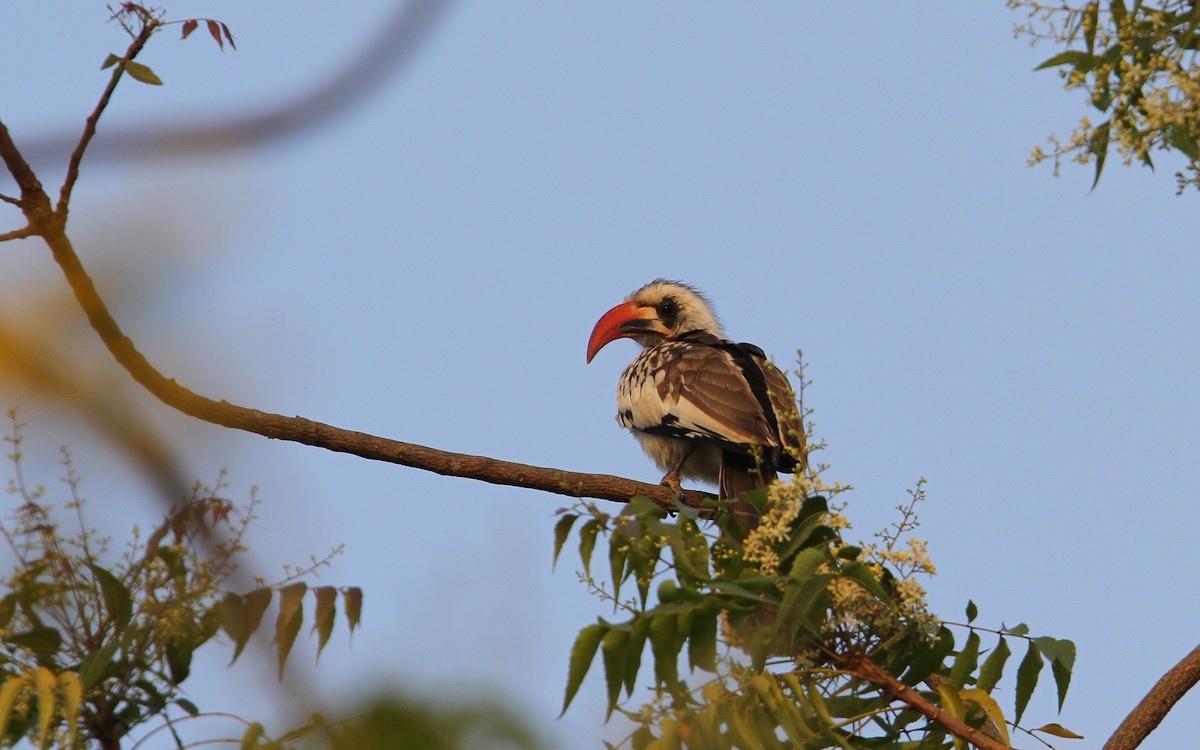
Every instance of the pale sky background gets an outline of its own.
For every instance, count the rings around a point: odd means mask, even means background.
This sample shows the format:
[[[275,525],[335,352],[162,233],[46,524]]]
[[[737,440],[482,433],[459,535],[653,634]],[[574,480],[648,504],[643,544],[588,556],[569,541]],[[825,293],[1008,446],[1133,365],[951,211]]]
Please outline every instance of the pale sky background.
[[[212,397],[431,446],[541,465],[658,480],[657,471],[613,421],[616,378],[636,349],[619,341],[585,367],[584,344],[597,316],[654,276],[684,279],[709,294],[732,337],[756,343],[786,363],[803,347],[814,383],[807,395],[834,479],[855,485],[848,514],[861,538],[890,523],[918,476],[930,480],[921,531],[941,572],[928,585],[934,611],[954,621],[974,598],[983,624],[1027,622],[1034,633],[1074,639],[1080,652],[1064,714],[1056,716],[1050,683],[1024,719],[1029,727],[1056,720],[1088,737],[1057,748],[1097,748],[1154,681],[1197,644],[1196,554],[1200,278],[1195,193],[1176,198],[1170,157],[1154,173],[1113,161],[1095,193],[1089,167],[1027,169],[1026,154],[1050,132],[1065,135],[1085,108],[1051,73],[1030,70],[1053,51],[1012,38],[1015,15],[994,3],[458,3],[447,12],[411,65],[367,101],[318,130],[268,147],[213,156],[86,165],[73,205],[72,236],[128,332],[167,375]],[[584,592],[570,557],[551,573],[553,514],[567,498],[437,476],[195,423],[139,393],[135,403],[169,434],[193,476],[207,480],[227,466],[235,500],[257,485],[264,504],[250,542],[265,577],[345,542],[346,550],[319,583],[364,587],[364,625],[349,644],[341,623],[315,669],[312,638],[300,636],[289,674],[337,701],[389,684],[416,698],[494,698],[516,708],[553,748],[594,748],[625,733],[618,723],[603,728],[602,676],[592,673],[568,715],[558,720],[570,646],[578,630],[611,610]],[[144,125],[253,111],[306,91],[347,61],[389,14],[391,3],[258,2],[170,2],[169,17],[214,16],[232,27],[239,49],[222,53],[205,37],[162,33],[142,56],[167,85],[122,84],[104,124]],[[98,64],[127,43],[100,3],[5,2],[0,32],[0,113],[18,144],[81,126],[108,77]],[[95,522],[115,534],[160,515],[151,488],[85,426],[5,384],[0,405],[22,407],[30,476],[57,489],[57,445],[71,445]],[[199,651],[191,696],[203,708],[270,718],[273,667],[252,655],[226,672],[226,644]],[[66,288],[44,247],[28,240],[0,247],[0,312],[15,321]],[[118,371],[72,312],[54,338],[72,343],[80,370],[105,379]],[[1185,698],[1144,748],[1194,748],[1200,697]],[[62,162],[40,165],[56,190]],[[18,227],[14,211],[2,209],[0,231]],[[999,701],[1011,711],[1011,682]]]

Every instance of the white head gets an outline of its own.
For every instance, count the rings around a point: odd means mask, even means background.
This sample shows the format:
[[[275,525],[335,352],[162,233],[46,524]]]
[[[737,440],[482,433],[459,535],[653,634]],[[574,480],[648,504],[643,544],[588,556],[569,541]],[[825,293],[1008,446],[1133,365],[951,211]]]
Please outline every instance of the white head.
[[[683,334],[697,330],[725,339],[723,330],[706,297],[696,289],[680,282],[656,279],[630,294],[623,303],[610,310],[596,323],[588,344],[587,361],[591,361],[595,354],[608,343],[619,338],[630,338],[647,347],[673,339]]]

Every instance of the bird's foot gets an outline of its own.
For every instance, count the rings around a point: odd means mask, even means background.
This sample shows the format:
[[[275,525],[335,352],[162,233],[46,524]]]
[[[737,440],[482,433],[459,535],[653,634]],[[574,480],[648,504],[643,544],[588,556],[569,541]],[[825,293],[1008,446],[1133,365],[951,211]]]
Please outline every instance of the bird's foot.
[[[683,493],[680,476],[680,467],[677,466],[665,475],[659,484],[670,488],[676,497],[682,497]]]

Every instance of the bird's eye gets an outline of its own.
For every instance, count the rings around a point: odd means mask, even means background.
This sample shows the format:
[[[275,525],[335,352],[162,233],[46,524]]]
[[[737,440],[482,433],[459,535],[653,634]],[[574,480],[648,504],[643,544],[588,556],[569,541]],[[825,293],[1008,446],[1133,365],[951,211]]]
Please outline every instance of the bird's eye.
[[[660,319],[667,328],[674,328],[679,311],[678,303],[672,298],[666,298],[655,307]]]

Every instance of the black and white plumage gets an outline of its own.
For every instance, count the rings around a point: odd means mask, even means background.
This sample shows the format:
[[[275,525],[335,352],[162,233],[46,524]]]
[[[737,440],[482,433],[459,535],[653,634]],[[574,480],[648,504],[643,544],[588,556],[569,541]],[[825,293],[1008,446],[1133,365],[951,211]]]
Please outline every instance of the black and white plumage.
[[[625,302],[609,310],[597,323],[588,344],[588,363],[604,345],[619,338],[632,338],[645,348],[621,375],[618,388],[618,423],[633,432],[645,451],[666,474],[663,483],[678,489],[680,477],[718,485],[720,498],[734,498],[744,491],[767,485],[780,472],[793,472],[804,453],[804,434],[787,377],[772,365],[758,346],[728,341],[706,298],[695,289],[682,283],[658,279],[632,293]]]

